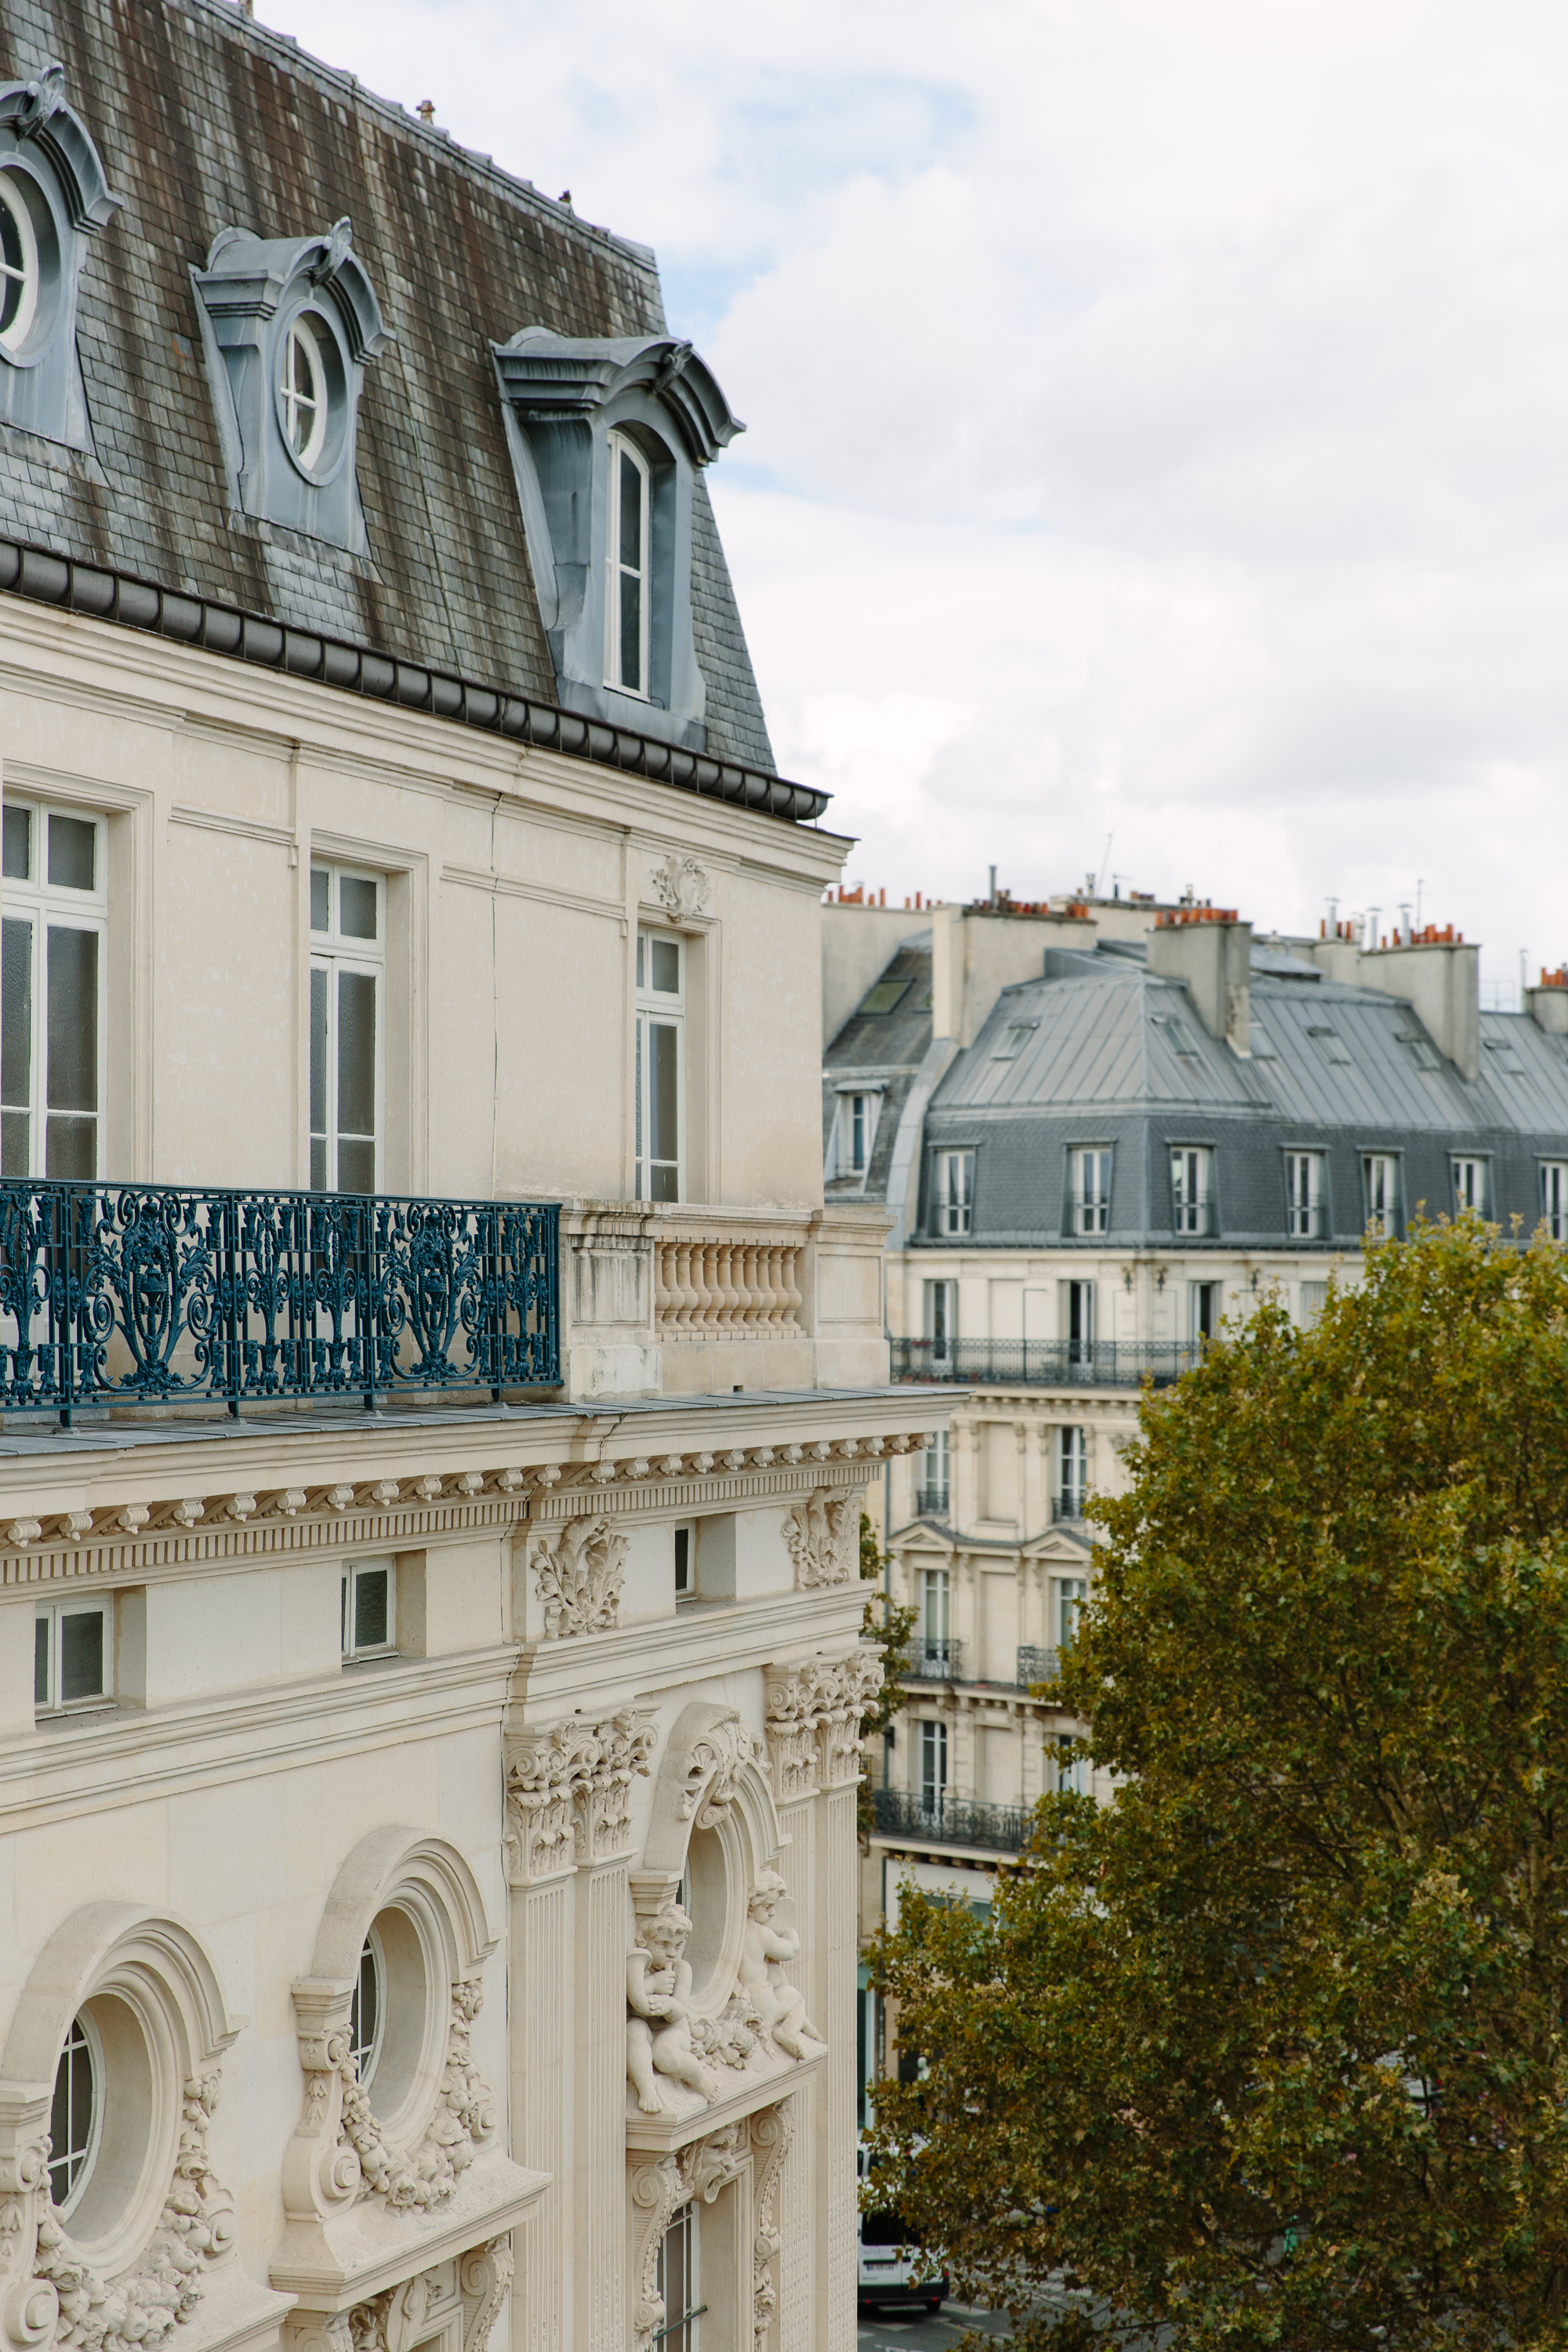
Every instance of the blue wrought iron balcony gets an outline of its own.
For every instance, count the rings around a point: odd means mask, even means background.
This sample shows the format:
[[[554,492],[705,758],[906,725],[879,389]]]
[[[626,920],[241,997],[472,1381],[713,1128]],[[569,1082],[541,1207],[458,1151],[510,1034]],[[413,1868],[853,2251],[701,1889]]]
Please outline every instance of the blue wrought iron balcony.
[[[1202,1343],[960,1339],[940,1344],[929,1339],[894,1339],[890,1343],[892,1377],[899,1381],[1050,1387],[1139,1387],[1147,1378],[1157,1387],[1171,1384],[1200,1360]]]
[[[931,1804],[909,1792],[881,1789],[873,1792],[875,1828],[879,1834],[942,1845],[1015,1853],[1020,1851],[1031,1833],[1032,1815],[1027,1809],[952,1798],[943,1792]]]
[[[56,1413],[66,1425],[78,1410],[218,1404],[237,1415],[247,1406],[302,1400],[375,1402],[398,1396],[552,1387],[560,1382],[559,1208],[552,1204],[0,1179],[0,1408],[6,1413]]]

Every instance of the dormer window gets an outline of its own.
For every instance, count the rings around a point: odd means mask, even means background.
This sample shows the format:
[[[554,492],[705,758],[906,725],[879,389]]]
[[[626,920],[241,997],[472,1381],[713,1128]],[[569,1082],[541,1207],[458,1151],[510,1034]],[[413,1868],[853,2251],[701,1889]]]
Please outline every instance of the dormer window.
[[[13,173],[0,173],[0,347],[10,356],[25,344],[37,311],[38,289],[38,251],[37,232]]]
[[[606,685],[646,699],[647,695],[649,611],[647,570],[650,546],[649,512],[649,469],[646,460],[624,435],[613,432],[608,437],[611,508],[607,538],[610,557],[606,612]]]
[[[285,342],[280,395],[286,440],[301,467],[310,472],[318,463],[325,443],[329,415],[325,364],[321,341],[308,314],[301,313],[290,326]]]

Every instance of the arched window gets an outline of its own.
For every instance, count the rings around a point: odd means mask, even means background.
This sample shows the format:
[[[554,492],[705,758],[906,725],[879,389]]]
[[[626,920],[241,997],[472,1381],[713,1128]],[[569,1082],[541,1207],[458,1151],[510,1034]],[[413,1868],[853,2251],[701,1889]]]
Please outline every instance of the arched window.
[[[73,2019],[56,2071],[50,2113],[49,2186],[51,2200],[58,2211],[67,2215],[88,2183],[98,2146],[101,2103],[101,2055],[92,2023],[83,2011]]]
[[[648,693],[649,584],[649,471],[647,462],[629,439],[617,432],[608,435],[609,488],[608,584],[606,602],[606,685],[646,698]]]
[[[378,1937],[373,1927],[363,1948],[351,2006],[350,2046],[361,2088],[369,2088],[381,2051],[384,2017],[384,1967]]]
[[[38,248],[34,222],[12,172],[0,173],[0,346],[13,352],[24,344],[36,316],[39,284]]]
[[[284,344],[280,395],[287,436],[293,454],[302,467],[309,468],[318,464],[325,443],[330,410],[326,365],[319,331],[307,314],[301,313],[290,325]]]

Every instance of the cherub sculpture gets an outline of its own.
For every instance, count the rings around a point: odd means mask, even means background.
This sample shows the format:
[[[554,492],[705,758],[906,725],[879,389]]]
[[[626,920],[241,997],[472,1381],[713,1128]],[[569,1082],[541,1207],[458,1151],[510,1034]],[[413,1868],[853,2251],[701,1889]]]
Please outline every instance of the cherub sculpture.
[[[693,1971],[682,1955],[693,1923],[675,1901],[668,1900],[642,1926],[627,1963],[627,2072],[642,2113],[660,2113],[662,2102],[655,2078],[658,2073],[672,2077],[710,2102],[718,2094],[718,2081],[701,2063],[693,2042],[690,1996]]]
[[[784,1979],[784,1965],[799,1959],[800,1939],[794,1931],[773,1923],[773,1913],[788,1891],[784,1880],[774,1871],[763,1872],[751,1895],[739,1972],[740,1991],[758,2019],[764,2041],[770,2037],[791,2056],[803,2059],[815,2053],[806,2047],[806,2037],[820,2045],[826,2039],[805,2015],[804,1995]]]

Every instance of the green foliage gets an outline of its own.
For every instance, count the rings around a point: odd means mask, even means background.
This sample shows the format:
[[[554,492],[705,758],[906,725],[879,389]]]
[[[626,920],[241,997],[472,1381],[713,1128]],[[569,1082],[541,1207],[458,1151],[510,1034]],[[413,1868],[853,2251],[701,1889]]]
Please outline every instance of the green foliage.
[[[949,2260],[957,2291],[1013,2308],[1028,2340],[1067,2352],[1105,2331],[1163,2329],[1179,2352],[1413,2352],[1568,2347],[1568,1258],[1542,1236],[1521,1251],[1468,1218],[1370,1249],[1363,1286],[1339,1291],[1308,1333],[1268,1302],[1172,1391],[1145,1399],[1127,1495],[1101,1503],[1098,1587],[1061,1673],[1061,1699],[1092,1723],[1091,1753],[1120,1780],[1110,1806],[1063,1794],[1043,1802],[1031,1857],[1002,1876],[990,1920],[906,1894],[877,1965],[924,2079],[879,2092],[879,2201],[894,2201]],[[1064,2276],[1084,2301],[1039,2295]]]
[[[875,1702],[861,1718],[861,1737],[867,1741],[883,1737],[908,1701],[903,1680],[913,1665],[912,1646],[917,1612],[893,1601],[880,1585],[886,1559],[878,1544],[872,1522],[864,1511],[860,1517],[859,1569],[861,1579],[879,1588],[865,1604],[862,1637],[880,1643],[883,1653],[883,1682]],[[872,1791],[863,1773],[858,1790],[858,1825],[862,1835],[868,1835],[875,1823]]]

